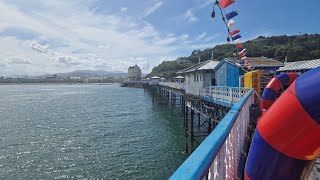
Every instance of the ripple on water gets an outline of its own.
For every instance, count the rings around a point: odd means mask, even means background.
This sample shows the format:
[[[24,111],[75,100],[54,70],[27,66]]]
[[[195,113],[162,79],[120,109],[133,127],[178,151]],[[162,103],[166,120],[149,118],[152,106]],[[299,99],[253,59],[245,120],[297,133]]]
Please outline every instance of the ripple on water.
[[[152,99],[140,89],[121,88],[117,85],[107,86],[67,86],[59,85],[41,86],[23,86],[0,86],[0,177],[7,179],[142,179],[166,179],[181,164],[185,157],[182,153],[184,147],[182,123],[178,116],[170,116],[171,112],[167,108],[152,105]]]

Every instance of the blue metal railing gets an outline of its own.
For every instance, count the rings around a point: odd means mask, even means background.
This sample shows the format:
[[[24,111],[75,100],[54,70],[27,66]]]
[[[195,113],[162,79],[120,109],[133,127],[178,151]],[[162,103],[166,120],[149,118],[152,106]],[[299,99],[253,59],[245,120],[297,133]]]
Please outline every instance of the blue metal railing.
[[[231,179],[238,179],[239,175],[237,175],[238,167],[233,167],[239,165],[241,150],[245,142],[247,129],[249,125],[249,107],[253,102],[253,91],[251,88],[233,107],[214,130],[186,160],[170,178],[172,180],[178,180],[182,179],[186,180],[190,179],[229,179],[232,175]]]

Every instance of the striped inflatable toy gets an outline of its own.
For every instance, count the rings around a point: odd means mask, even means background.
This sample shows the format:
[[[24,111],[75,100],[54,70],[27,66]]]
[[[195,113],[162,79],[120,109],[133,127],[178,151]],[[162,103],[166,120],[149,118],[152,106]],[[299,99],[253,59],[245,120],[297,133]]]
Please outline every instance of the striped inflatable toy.
[[[289,85],[295,81],[298,76],[298,74],[296,73],[283,73],[273,78],[272,78],[265,88],[264,89],[264,90],[261,97],[261,102],[260,106],[262,110],[266,110],[273,104],[276,99],[278,91],[284,86],[287,85]]]
[[[304,172],[306,166],[320,155],[320,66],[305,73],[297,78],[297,79],[264,114],[259,120],[247,160],[245,170],[245,180],[261,180],[265,179],[280,180],[297,180],[301,178]],[[286,76],[281,74],[281,77]]]

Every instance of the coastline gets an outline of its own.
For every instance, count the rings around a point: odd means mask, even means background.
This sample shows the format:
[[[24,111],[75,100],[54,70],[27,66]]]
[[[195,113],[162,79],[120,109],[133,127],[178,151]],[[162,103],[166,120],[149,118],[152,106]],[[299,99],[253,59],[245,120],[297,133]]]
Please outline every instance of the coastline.
[[[0,87],[2,85],[107,85],[120,84],[118,83],[0,83]]]

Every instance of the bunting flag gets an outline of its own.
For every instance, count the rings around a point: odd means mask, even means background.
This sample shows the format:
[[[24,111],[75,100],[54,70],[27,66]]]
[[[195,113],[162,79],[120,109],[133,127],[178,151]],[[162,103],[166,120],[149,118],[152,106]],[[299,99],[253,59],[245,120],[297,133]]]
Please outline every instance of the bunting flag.
[[[236,40],[242,37],[241,36],[241,35],[238,34],[238,35],[232,37],[232,40]]]
[[[229,29],[234,26],[235,22],[233,18],[238,16],[239,15],[237,11],[232,11],[226,14],[223,8],[225,8],[236,2],[236,0],[220,0],[216,0],[213,6],[213,11],[211,12],[211,16],[212,20],[216,17],[216,13],[214,10],[214,6],[218,6],[221,12],[222,18],[227,27],[228,31],[227,43],[229,44],[231,39],[235,46],[234,52],[234,56],[238,56],[239,63],[236,63],[243,68],[245,67],[246,68],[250,70],[252,69],[252,66],[248,63],[246,55],[246,50],[244,46],[245,45],[241,43],[241,40],[240,29],[236,29],[232,31]]]
[[[243,51],[242,50],[239,54],[240,57],[245,56],[245,52]]]
[[[226,15],[226,19],[229,20],[234,17],[238,15],[238,12],[237,11],[233,11],[227,14]]]
[[[231,37],[232,36],[240,32],[240,29],[237,29],[235,30],[231,32],[230,33]]]
[[[242,44],[243,43],[239,44],[235,47],[238,49],[243,48],[245,46]]]
[[[234,0],[221,0],[220,2],[220,6],[223,8],[225,8],[234,3],[236,1]]]
[[[228,28],[231,28],[235,23],[235,21],[234,20],[230,20],[228,24],[227,25]]]
[[[247,50],[245,49],[244,49],[239,52],[245,52]]]
[[[241,58],[242,61],[246,61],[247,59],[247,57],[245,56]]]
[[[239,47],[238,52],[243,50],[245,48],[240,48]]]

